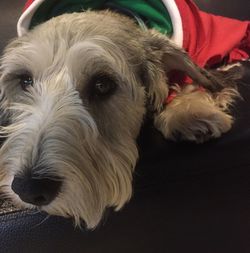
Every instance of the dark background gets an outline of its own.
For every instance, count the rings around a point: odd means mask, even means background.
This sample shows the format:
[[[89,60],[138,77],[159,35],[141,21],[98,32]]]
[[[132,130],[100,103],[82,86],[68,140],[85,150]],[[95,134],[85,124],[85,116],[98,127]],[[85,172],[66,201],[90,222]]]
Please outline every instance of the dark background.
[[[150,128],[144,128],[141,153],[142,158],[135,173],[135,191],[133,199],[119,213],[107,212],[102,224],[93,232],[75,229],[69,220],[58,217],[51,217],[45,220],[46,214],[34,214],[23,211],[0,215],[0,253],[25,252],[44,252],[129,253],[184,253],[250,253],[250,103],[250,93],[248,85],[244,85],[241,89],[244,99],[238,103],[234,110],[236,122],[232,130],[219,139],[202,145],[196,145],[188,143],[174,143],[165,141]],[[15,36],[17,19],[24,2],[17,0],[0,0],[0,52],[9,39]],[[244,0],[197,0],[201,8],[212,11],[217,14],[244,19],[250,19],[250,0]]]

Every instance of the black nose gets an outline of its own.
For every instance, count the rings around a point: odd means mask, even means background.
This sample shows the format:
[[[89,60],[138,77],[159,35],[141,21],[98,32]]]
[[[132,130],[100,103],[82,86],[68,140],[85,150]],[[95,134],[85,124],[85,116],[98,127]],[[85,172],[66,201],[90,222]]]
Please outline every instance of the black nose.
[[[58,194],[60,190],[62,182],[58,180],[54,180],[46,178],[42,179],[37,179],[33,178],[30,176],[25,175],[23,176],[15,176],[11,186],[12,190],[18,195],[19,195],[20,199],[27,203],[29,203],[38,206],[47,205],[52,202],[52,201]]]

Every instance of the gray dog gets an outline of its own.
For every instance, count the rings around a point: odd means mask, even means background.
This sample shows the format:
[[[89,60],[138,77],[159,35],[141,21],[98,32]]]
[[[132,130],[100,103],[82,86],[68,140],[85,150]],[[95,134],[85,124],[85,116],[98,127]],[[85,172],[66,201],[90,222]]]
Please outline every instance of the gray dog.
[[[37,208],[48,213],[73,218],[77,226],[84,220],[88,228],[94,228],[99,222],[106,207],[114,207],[117,211],[130,199],[132,192],[132,176],[138,157],[136,140],[143,122],[144,116],[147,110],[151,110],[156,128],[168,139],[175,139],[176,134],[185,140],[199,142],[218,137],[230,129],[233,121],[227,109],[238,93],[233,87],[226,87],[225,82],[218,81],[218,77],[196,66],[182,50],[174,45],[167,37],[153,30],[142,30],[131,18],[108,11],[88,11],[83,13],[64,14],[35,27],[32,31],[10,43],[6,50],[1,62],[1,73],[0,86],[2,94],[1,109],[2,124],[1,133],[6,139],[0,151],[0,186],[5,195],[18,205],[29,208]],[[169,105],[164,103],[169,92],[169,86],[167,73],[172,70],[180,70],[190,76],[194,83],[183,88],[174,85],[179,94]],[[200,83],[207,91],[200,91],[197,87]]]

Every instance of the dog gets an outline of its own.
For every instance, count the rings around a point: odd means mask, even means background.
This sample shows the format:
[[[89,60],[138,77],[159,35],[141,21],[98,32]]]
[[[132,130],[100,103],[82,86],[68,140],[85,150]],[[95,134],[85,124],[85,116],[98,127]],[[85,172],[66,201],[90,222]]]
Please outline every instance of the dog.
[[[239,71],[231,72],[238,64],[212,72],[196,66],[185,52],[164,35],[154,30],[142,30],[130,17],[107,10],[105,11],[88,11],[80,13],[63,14],[37,26],[24,36],[16,39],[7,46],[1,61],[1,76],[0,80],[1,98],[1,135],[5,140],[0,151],[0,185],[2,192],[16,204],[26,208],[36,208],[49,214],[72,218],[79,227],[83,220],[88,228],[95,228],[99,223],[106,208],[111,207],[119,211],[132,196],[132,179],[138,156],[138,150],[136,141],[146,114],[150,114],[156,127],[165,138],[175,140],[176,138],[201,143],[212,138],[217,138],[230,129],[234,121],[230,113],[230,107],[239,95],[235,83],[239,77]],[[168,73],[174,70],[185,72],[194,82],[183,87],[169,83]],[[171,88],[178,94],[170,103],[165,103]]]

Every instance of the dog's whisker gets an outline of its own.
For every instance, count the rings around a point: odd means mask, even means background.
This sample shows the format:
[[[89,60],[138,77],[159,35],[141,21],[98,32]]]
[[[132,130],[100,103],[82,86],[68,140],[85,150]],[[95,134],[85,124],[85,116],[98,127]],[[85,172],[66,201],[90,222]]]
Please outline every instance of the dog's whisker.
[[[45,222],[51,217],[48,213],[46,216],[42,221],[35,225],[31,227],[32,229],[36,228],[40,226]]]
[[[42,212],[38,209],[40,208],[28,208],[30,209],[26,209],[28,215],[35,215],[39,213],[40,213]]]

